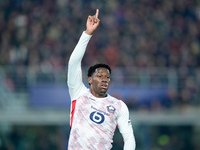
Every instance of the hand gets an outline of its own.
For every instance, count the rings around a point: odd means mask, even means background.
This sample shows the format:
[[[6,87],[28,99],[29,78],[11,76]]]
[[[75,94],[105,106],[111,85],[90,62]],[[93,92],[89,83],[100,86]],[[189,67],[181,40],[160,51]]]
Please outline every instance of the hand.
[[[100,21],[98,18],[99,13],[99,9],[97,9],[96,12],[97,13],[93,16],[91,16],[89,15],[87,20],[86,27],[87,28],[86,31],[87,34],[92,35],[95,30],[96,30],[99,25]]]

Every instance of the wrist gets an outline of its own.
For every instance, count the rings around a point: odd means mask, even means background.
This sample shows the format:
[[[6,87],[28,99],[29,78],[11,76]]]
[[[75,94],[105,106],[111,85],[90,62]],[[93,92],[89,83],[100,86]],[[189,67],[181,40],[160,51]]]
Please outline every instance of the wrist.
[[[93,33],[93,31],[87,30],[84,32],[89,35],[92,35]]]

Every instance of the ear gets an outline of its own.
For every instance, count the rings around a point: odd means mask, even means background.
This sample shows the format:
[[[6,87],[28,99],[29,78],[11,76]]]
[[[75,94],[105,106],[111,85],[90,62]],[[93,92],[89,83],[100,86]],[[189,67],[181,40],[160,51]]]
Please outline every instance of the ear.
[[[88,77],[88,82],[91,86],[92,81],[92,77]]]

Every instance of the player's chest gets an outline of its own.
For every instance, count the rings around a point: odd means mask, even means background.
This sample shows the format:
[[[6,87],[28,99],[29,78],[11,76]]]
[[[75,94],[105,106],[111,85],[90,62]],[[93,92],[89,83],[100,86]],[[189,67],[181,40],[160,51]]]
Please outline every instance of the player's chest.
[[[85,116],[92,121],[98,124],[100,124],[104,122],[104,121],[109,122],[115,122],[117,118],[118,112],[118,107],[116,106],[112,103],[108,102],[104,100],[101,101],[90,98],[84,98],[77,101],[76,112],[78,114],[83,116],[81,117],[85,117]]]

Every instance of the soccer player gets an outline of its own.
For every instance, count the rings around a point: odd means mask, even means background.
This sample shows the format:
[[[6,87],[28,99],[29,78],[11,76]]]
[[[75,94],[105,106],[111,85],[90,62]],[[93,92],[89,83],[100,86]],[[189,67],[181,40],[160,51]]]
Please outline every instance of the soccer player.
[[[135,150],[135,140],[131,123],[129,116],[129,112],[127,107],[124,102],[113,97],[107,93],[110,83],[111,69],[108,65],[104,64],[97,64],[89,68],[88,73],[88,80],[90,87],[89,89],[85,86],[82,80],[82,76],[81,63],[83,57],[86,50],[87,45],[92,35],[99,25],[100,21],[98,18],[99,11],[97,8],[95,16],[88,16],[86,27],[86,31],[83,32],[75,48],[70,57],[68,65],[68,78],[67,82],[68,84],[71,101],[70,127],[71,127],[68,145],[68,150],[109,150],[112,148],[113,138],[116,127],[118,127],[121,134],[122,134],[124,142],[124,150]]]

